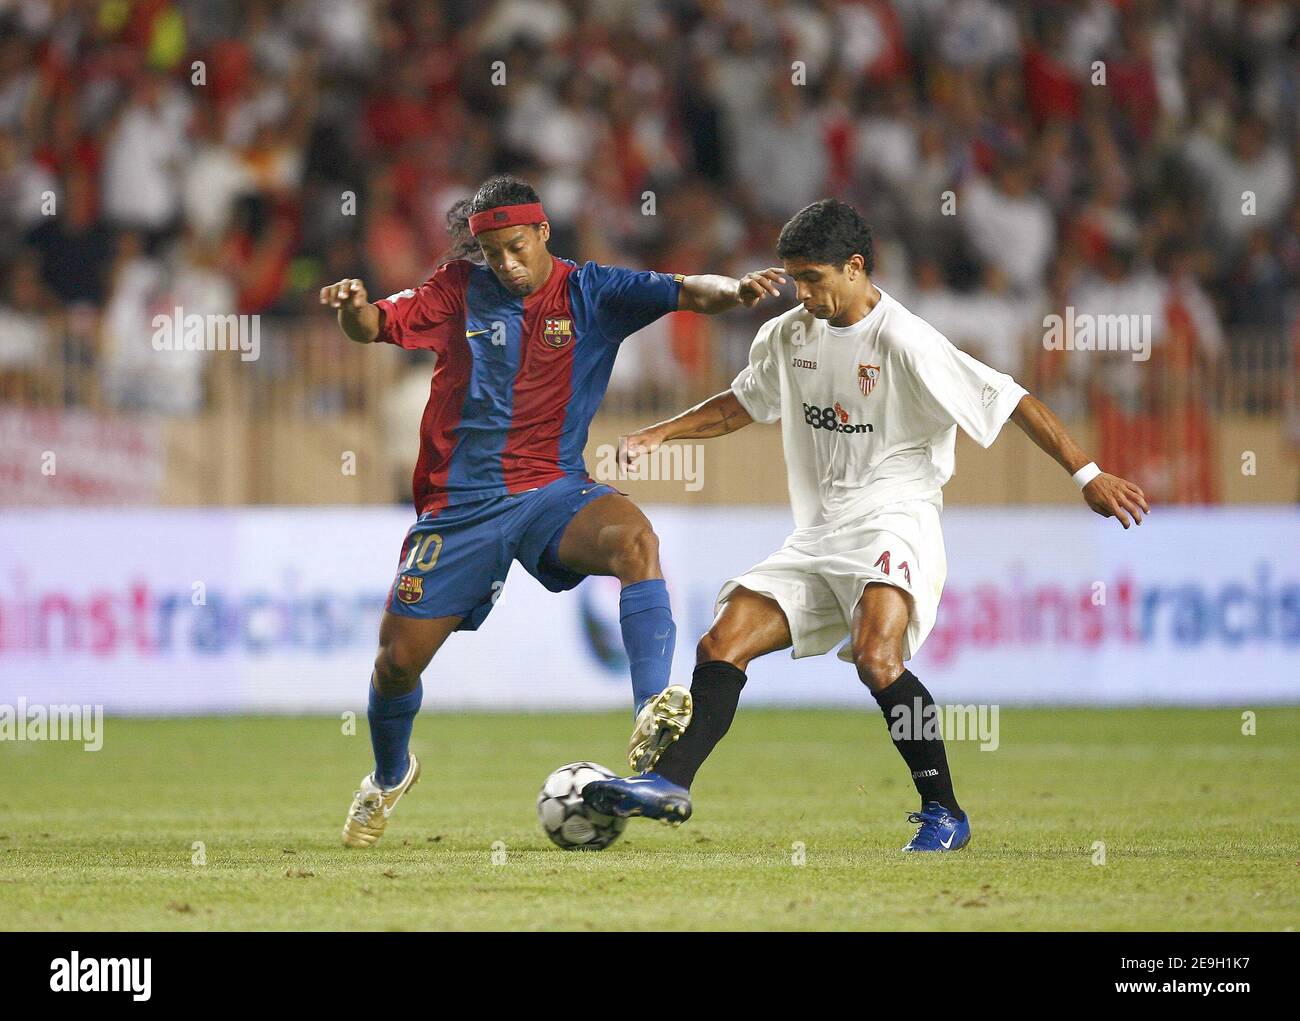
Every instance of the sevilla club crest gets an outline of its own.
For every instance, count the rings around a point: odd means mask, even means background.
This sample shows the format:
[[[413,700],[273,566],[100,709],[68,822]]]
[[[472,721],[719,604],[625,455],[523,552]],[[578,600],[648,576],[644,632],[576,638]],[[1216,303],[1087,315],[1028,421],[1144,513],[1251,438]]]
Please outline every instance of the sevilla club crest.
[[[869,396],[872,392],[880,379],[880,366],[861,363],[858,367],[858,384],[864,396]]]
[[[543,339],[547,345],[557,349],[564,347],[573,339],[571,319],[566,318],[546,318],[543,325]]]

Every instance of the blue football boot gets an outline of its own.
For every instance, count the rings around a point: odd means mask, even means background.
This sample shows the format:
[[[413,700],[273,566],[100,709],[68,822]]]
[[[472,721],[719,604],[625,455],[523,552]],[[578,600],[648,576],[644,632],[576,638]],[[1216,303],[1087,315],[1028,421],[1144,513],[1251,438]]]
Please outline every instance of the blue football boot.
[[[919,824],[916,833],[902,851],[931,852],[956,851],[965,847],[971,839],[971,829],[968,815],[964,813],[959,817],[954,815],[937,802],[925,803],[921,811],[910,813],[908,817],[909,822]]]
[[[625,818],[638,816],[660,820],[671,825],[679,825],[690,817],[692,810],[689,790],[673,783],[657,773],[650,772],[635,776],[590,782],[582,790],[583,801],[592,811],[605,815]]]

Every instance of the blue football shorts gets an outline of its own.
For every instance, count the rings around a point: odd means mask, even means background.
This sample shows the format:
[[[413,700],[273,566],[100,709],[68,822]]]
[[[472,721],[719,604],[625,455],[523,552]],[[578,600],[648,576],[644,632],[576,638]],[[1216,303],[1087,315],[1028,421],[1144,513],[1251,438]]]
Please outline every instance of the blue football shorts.
[[[421,515],[405,536],[398,572],[388,597],[385,609],[397,615],[426,619],[450,616],[464,617],[457,630],[476,630],[489,614],[502,589],[513,560],[553,593],[573,588],[586,577],[562,566],[557,556],[560,540],[570,520],[586,505],[601,496],[619,492],[612,487],[581,477],[565,477],[533,490],[450,507]]]

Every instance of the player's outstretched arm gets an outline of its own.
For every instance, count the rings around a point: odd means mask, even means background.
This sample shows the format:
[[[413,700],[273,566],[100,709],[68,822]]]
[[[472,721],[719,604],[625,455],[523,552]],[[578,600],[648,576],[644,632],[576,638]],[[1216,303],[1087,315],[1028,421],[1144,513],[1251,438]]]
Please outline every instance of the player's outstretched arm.
[[[341,329],[348,338],[356,342],[369,343],[377,339],[381,326],[381,316],[379,308],[368,301],[365,285],[360,279],[348,278],[322,288],[319,299],[321,304],[338,309],[338,321]]]
[[[1086,468],[1091,469],[1083,476],[1094,475],[1083,487],[1084,499],[1093,510],[1105,517],[1115,517],[1127,530],[1132,522],[1141,525],[1144,513],[1150,513],[1144,493],[1137,485],[1122,478],[1099,471],[1069,435],[1060,419],[1042,402],[1027,394],[1020,400],[1011,418],[1035,443],[1074,476]]]
[[[739,306],[751,307],[768,295],[779,296],[779,284],[785,284],[784,271],[778,266],[747,274],[738,280],[730,277],[717,275],[690,275],[683,278],[679,294],[678,310],[716,315]]]
[[[683,439],[701,439],[725,435],[752,423],[753,419],[730,389],[714,396],[673,418],[623,437],[620,443],[620,458],[627,467],[639,457],[656,449],[665,442]]]

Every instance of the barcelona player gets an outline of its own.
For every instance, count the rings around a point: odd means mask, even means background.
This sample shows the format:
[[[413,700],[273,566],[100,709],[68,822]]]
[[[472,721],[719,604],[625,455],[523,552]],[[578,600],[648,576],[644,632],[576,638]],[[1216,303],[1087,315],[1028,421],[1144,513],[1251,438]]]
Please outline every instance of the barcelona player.
[[[688,688],[667,684],[676,636],[654,530],[630,498],[589,478],[582,458],[587,435],[622,340],[669,312],[684,310],[712,315],[777,294],[782,271],[773,267],[735,278],[713,275],[683,276],[562,260],[549,252],[550,227],[537,193],[524,181],[502,175],[491,179],[449,213],[454,255],[418,287],[372,302],[361,279],[345,279],[320,290],[320,303],[336,309],[341,330],[350,340],[432,351],[436,356],[412,486],[418,518],[406,536],[381,627],[367,708],[376,767],[356,791],[342,831],[345,846],[371,847],[380,839],[396,803],[419,778],[421,765],[407,746],[422,699],[422,673],[452,632],[477,629],[488,616],[514,560],[551,591],[568,590],[592,574],[619,578],[621,630],[629,661],[637,721],[628,756],[632,769],[644,769],[685,729],[693,712]]]

